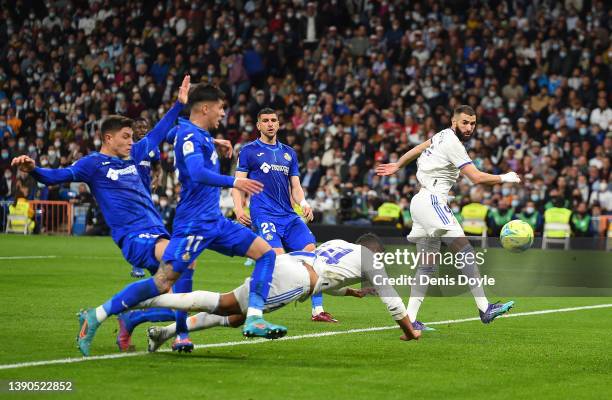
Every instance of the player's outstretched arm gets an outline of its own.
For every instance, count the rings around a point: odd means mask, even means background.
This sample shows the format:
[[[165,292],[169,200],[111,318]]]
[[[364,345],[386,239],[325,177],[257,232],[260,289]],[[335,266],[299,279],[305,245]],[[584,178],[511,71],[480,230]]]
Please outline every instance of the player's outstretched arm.
[[[141,161],[151,151],[157,148],[166,138],[174,125],[176,120],[186,104],[188,100],[188,94],[190,86],[190,76],[186,75],[179,90],[177,101],[173,106],[147,134],[145,137],[133,145],[132,150],[132,157],[137,161]]]
[[[33,159],[26,155],[22,155],[13,159],[11,163],[11,167],[17,167],[21,170],[28,173],[38,181],[47,185],[51,185],[60,183],[78,181],[76,175],[72,169],[72,167],[55,169],[42,168],[36,167],[35,162]]]
[[[496,175],[490,174],[480,171],[471,163],[464,166],[460,169],[461,173],[469,179],[472,183],[477,184],[487,184],[492,185],[500,183],[520,183],[520,179],[515,172],[511,172],[504,174],[500,175]]]
[[[404,154],[396,163],[382,164],[376,167],[376,171],[378,175],[383,176],[392,175],[398,171],[401,168],[413,161],[421,155],[421,153],[431,145],[431,139],[430,139],[416,146]]]
[[[235,188],[243,191],[251,195],[259,193],[263,190],[263,184],[254,180],[246,178],[236,178],[229,176],[219,174],[205,167],[203,157],[201,153],[194,153],[185,159],[185,163],[190,177],[196,182],[211,186],[231,188]]]
[[[233,200],[236,219],[242,224],[246,226],[251,226],[251,221],[250,216],[246,214],[243,207],[245,200],[244,192],[236,189],[232,189],[231,194]],[[242,171],[235,171],[235,178],[247,178],[247,173]]]
[[[301,185],[299,176],[291,176],[290,185],[291,183],[291,194],[294,201],[302,207],[304,217],[310,222],[314,219],[313,211],[309,203],[306,201],[304,191]]]

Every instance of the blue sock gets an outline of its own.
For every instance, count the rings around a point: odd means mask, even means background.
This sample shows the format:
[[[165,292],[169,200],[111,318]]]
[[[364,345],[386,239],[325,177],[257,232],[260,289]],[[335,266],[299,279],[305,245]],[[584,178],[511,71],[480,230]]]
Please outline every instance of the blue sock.
[[[272,280],[272,276],[275,264],[276,255],[273,250],[270,250],[257,260],[251,276],[249,300],[249,307],[255,308],[261,310],[263,310],[270,289],[270,285]]]
[[[137,326],[142,323],[147,322],[175,321],[175,313],[173,310],[165,308],[152,308],[145,310],[135,310],[131,312],[127,315],[127,330],[133,330]]]
[[[192,291],[193,281],[193,277],[194,269],[186,269],[181,275],[173,287],[173,293],[188,293]],[[175,311],[176,323],[176,336],[181,339],[182,339],[188,336],[188,330],[186,321],[188,313],[184,311]]]
[[[116,294],[102,305],[108,316],[118,314],[135,305],[142,301],[159,295],[160,294],[155,285],[153,277],[132,283],[127,286],[120,292]]]
[[[323,305],[323,299],[322,292],[318,292],[320,293],[314,294],[311,297],[312,308],[314,309],[314,308],[319,306],[322,307]]]

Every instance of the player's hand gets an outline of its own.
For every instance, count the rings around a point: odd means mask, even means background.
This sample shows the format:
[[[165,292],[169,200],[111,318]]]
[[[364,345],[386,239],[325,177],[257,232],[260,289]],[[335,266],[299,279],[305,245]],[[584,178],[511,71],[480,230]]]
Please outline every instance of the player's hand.
[[[251,220],[250,216],[245,213],[244,210],[235,210],[236,220],[237,218],[238,222],[248,227],[251,226],[252,221]]]
[[[22,171],[26,172],[30,172],[34,169],[36,165],[34,160],[30,157],[26,155],[22,155],[17,157],[13,159],[11,163],[11,167],[17,167]]]
[[[225,153],[224,154],[227,158],[231,158],[233,153],[233,147],[230,141],[225,139],[214,139],[213,141],[215,145],[221,147],[219,148],[225,149]]]
[[[390,163],[388,164],[381,164],[376,167],[376,171],[377,175],[382,176],[386,176],[395,174],[399,169],[399,167],[398,163]]]
[[[234,182],[234,188],[238,189],[250,195],[258,194],[262,191],[264,187],[262,183],[255,180],[250,179],[246,178],[236,178]]]
[[[188,96],[190,88],[190,75],[185,75],[180,88],[179,89],[177,100],[181,103],[183,104],[187,104],[188,100]]]
[[[367,288],[356,289],[352,288],[347,288],[346,296],[350,296],[360,298],[362,298],[368,295],[372,295],[376,294],[376,289],[371,287]]]
[[[400,338],[400,340],[404,341],[419,340],[419,339],[421,335],[421,331],[417,330],[414,330],[412,334],[408,335],[407,334],[403,334]]]
[[[311,222],[314,218],[313,211],[311,207],[309,206],[303,206],[302,209],[302,213],[308,222]]]
[[[503,183],[519,183],[521,182],[520,178],[517,173],[512,171],[508,173],[500,175],[501,181]]]

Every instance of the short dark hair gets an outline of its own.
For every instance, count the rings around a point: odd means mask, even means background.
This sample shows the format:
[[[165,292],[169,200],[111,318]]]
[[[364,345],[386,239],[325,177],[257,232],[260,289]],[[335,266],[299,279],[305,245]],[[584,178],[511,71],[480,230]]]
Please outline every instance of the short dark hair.
[[[197,84],[192,87],[189,92],[189,97],[188,102],[189,108],[200,102],[216,102],[220,100],[224,100],[226,96],[224,92],[218,87],[214,85],[208,84]]]
[[[459,106],[458,106],[454,109],[453,116],[456,116],[460,114],[465,114],[471,116],[475,116],[476,114],[475,110],[470,106],[468,105],[461,105]]]
[[[132,128],[133,120],[127,117],[119,115],[108,115],[104,120],[101,125],[101,135],[103,136],[107,133],[114,133],[126,127]]]
[[[355,242],[355,244],[362,245],[370,250],[374,253],[380,253],[385,251],[384,245],[380,238],[376,235],[372,233],[366,233],[359,237]]]
[[[261,115],[268,114],[275,114],[278,118],[278,113],[274,109],[267,107],[265,107],[258,112],[257,116],[257,120],[259,120]]]

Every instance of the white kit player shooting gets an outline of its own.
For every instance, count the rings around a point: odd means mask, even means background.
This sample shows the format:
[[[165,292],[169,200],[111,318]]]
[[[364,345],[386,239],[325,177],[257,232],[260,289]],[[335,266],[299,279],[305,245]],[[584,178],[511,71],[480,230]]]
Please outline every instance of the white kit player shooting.
[[[430,139],[413,148],[401,157],[396,163],[382,164],[377,167],[377,173],[382,176],[391,175],[418,157],[417,164],[417,178],[421,186],[420,191],[412,199],[410,209],[413,220],[413,227],[408,237],[409,241],[416,243],[418,252],[429,254],[417,267],[415,278],[416,284],[412,286],[411,293],[407,308],[410,319],[416,330],[433,330],[416,319],[419,308],[424,299],[427,289],[429,279],[421,279],[421,275],[427,275],[430,279],[436,272],[436,266],[431,260],[435,258],[434,254],[439,252],[442,240],[453,251],[467,254],[475,252],[447,203],[448,192],[456,182],[460,172],[475,184],[521,183],[515,171],[500,175],[494,175],[479,171],[474,165],[462,143],[471,138],[476,125],[476,113],[471,107],[463,105],[454,109],[451,127],[438,132]],[[513,307],[514,302],[489,304],[482,286],[474,285],[469,287],[474,297],[483,323],[489,323]],[[481,278],[472,253],[462,271],[468,278]]]
[[[366,234],[359,238],[355,244],[340,240],[333,240],[324,243],[317,248],[315,253],[303,252],[293,252],[277,256],[268,299],[263,312],[271,312],[295,301],[304,301],[314,294],[322,292],[330,295],[361,297],[373,292],[373,288],[357,289],[347,287],[365,280],[372,284],[380,277],[382,282],[387,278],[385,270],[374,268],[374,252],[384,252],[382,242],[374,234]],[[192,331],[221,326],[239,327],[244,321],[249,299],[249,277],[244,284],[230,292],[222,294],[213,292],[203,291],[181,294],[166,294],[141,302],[136,308],[165,307],[186,311],[205,311],[188,318],[188,330]],[[403,332],[401,339],[405,341],[419,338],[421,333],[413,328],[407,315],[407,311],[401,299],[393,287],[386,285],[377,285],[376,290],[391,315]],[[147,333],[149,337],[149,351],[155,351],[166,341],[175,335],[175,323],[166,327],[150,327]]]

